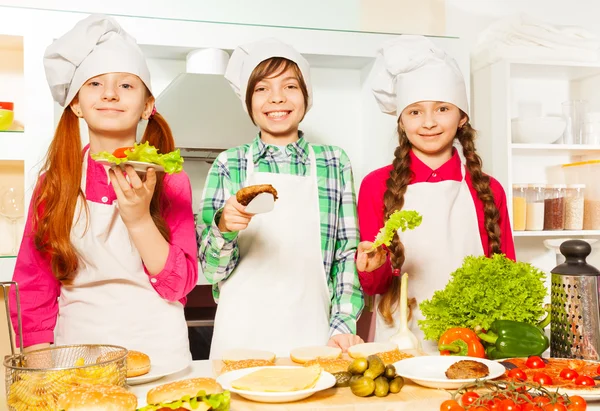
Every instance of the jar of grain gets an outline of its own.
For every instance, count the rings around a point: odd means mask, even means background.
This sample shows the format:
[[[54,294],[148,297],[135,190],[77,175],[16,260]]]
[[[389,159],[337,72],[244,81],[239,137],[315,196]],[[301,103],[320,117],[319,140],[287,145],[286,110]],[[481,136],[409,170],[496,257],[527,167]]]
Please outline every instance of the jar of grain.
[[[513,184],[513,196],[512,200],[513,204],[513,231],[521,231],[525,230],[526,226],[526,196],[527,184]]]
[[[541,231],[544,227],[544,211],[545,189],[545,184],[530,184],[527,189],[526,196],[526,230],[531,231]]]
[[[566,186],[565,212],[564,230],[583,230],[584,212],[584,196],[585,184],[571,184]]]
[[[544,207],[544,230],[555,231],[564,229],[566,184],[551,184],[553,185],[546,185]]]

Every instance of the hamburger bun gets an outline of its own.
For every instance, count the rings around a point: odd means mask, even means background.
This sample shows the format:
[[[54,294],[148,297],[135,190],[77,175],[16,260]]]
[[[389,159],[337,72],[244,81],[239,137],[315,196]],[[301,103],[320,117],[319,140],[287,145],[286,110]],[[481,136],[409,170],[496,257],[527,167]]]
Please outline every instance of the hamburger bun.
[[[253,185],[245,187],[237,191],[236,195],[236,199],[241,205],[246,206],[259,194],[264,193],[271,193],[276,201],[277,199],[277,192],[275,188],[270,184],[263,184],[259,185]]]
[[[247,360],[235,361],[227,362],[221,371],[221,374],[232,371],[242,369],[255,367],[268,366],[273,366],[276,364],[272,361],[260,360],[249,359],[251,360]]]
[[[241,361],[248,360],[261,360],[271,362],[275,362],[275,353],[269,351],[249,349],[230,349],[223,352],[222,357],[222,361],[225,363]]]
[[[128,352],[127,359],[127,378],[135,377],[147,374],[150,370],[151,366],[151,362],[149,356],[141,352],[132,350]]]
[[[176,381],[159,386],[152,389],[147,393],[147,404],[158,404],[174,402],[181,400],[183,396],[195,397],[199,391],[204,391],[207,396],[213,394],[218,394],[223,392],[221,385],[211,378],[194,378],[190,379]]]
[[[324,370],[330,373],[336,373],[346,371],[348,371],[348,368],[352,361],[342,358],[337,358],[333,359],[329,358],[316,358],[318,359],[311,360],[304,363],[303,366],[307,367],[315,364],[320,366]]]
[[[379,357],[385,365],[392,364],[401,360],[413,357],[413,355],[408,353],[403,352],[396,348],[395,350],[377,353],[375,355]]]
[[[347,352],[350,357],[355,358],[366,358],[371,355],[384,352],[397,350],[398,348],[397,344],[390,342],[383,343],[373,342],[368,343],[363,343],[354,345],[348,348]]]
[[[135,411],[137,407],[137,397],[132,393],[122,387],[111,385],[83,385],[74,388],[60,395],[57,404],[57,409],[67,411]]]
[[[339,347],[321,346],[310,346],[306,347],[302,347],[291,350],[290,355],[291,361],[302,364],[306,363],[308,361],[314,360],[318,358],[327,359],[333,359],[338,358],[342,355],[342,351]]]

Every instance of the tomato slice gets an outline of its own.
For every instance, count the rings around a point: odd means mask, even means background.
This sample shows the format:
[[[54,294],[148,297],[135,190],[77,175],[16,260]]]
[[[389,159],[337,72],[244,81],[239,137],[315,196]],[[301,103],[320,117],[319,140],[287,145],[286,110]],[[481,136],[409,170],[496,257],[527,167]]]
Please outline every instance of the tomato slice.
[[[563,368],[560,373],[560,377],[567,380],[574,380],[580,375],[575,370],[568,368]]]
[[[533,381],[536,383],[543,385],[550,385],[553,383],[551,378],[548,374],[541,372],[536,372],[533,377]]]
[[[526,373],[522,370],[518,368],[514,368],[508,372],[507,376],[511,379],[522,381],[526,381],[527,377]]]
[[[581,375],[575,379],[575,383],[576,385],[585,386],[595,386],[595,382],[591,377],[583,375]]]
[[[527,360],[525,365],[529,368],[534,369],[545,368],[546,366],[545,362],[538,356],[530,356]]]
[[[125,158],[127,157],[125,153],[126,150],[130,150],[134,148],[132,147],[122,147],[117,149],[112,153],[115,157],[120,158]]]

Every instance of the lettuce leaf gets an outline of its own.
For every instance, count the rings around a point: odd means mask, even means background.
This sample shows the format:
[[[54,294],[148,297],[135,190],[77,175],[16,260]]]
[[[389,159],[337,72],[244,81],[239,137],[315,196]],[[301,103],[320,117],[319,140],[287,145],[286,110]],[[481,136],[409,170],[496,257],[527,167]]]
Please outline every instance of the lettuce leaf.
[[[165,403],[147,405],[137,410],[138,411],[155,411],[162,408],[175,409],[181,408],[183,404],[189,404],[190,408],[194,409],[198,408],[198,403],[203,402],[212,407],[211,409],[215,411],[229,411],[230,407],[230,391],[225,391],[221,393],[206,395],[205,391],[201,391],[194,397],[184,396],[181,400]]]
[[[106,160],[118,165],[127,161],[136,161],[156,164],[164,167],[166,173],[170,174],[182,172],[184,159],[180,155],[180,150],[178,149],[172,152],[164,154],[159,154],[156,148],[146,142],[142,144],[135,143],[133,148],[125,151],[126,158],[120,158],[116,157],[111,153],[105,151],[92,155],[93,160]]]
[[[422,221],[422,216],[417,212],[413,210],[398,210],[390,215],[384,226],[377,235],[372,249],[374,249],[382,245],[390,246],[395,233],[399,230],[403,232],[408,229],[412,230],[420,225]]]
[[[451,274],[451,278],[443,290],[436,291],[431,299],[421,302],[419,306],[425,318],[417,323],[425,335],[425,339],[438,340],[443,332],[452,327],[464,327],[472,329],[478,325],[487,330],[495,319],[504,319],[534,324],[538,322],[545,313],[543,305],[547,290],[544,281],[546,277],[545,273],[527,263],[513,261],[502,255],[496,254],[492,258],[468,256],[464,259],[463,265]]]

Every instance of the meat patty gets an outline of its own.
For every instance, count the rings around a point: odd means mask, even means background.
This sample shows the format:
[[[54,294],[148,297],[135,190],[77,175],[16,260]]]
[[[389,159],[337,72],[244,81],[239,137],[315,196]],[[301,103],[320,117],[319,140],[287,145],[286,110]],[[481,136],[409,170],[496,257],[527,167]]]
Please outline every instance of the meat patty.
[[[264,193],[271,193],[276,201],[277,199],[277,191],[272,185],[268,184],[264,184],[260,185],[253,185],[245,187],[239,190],[236,194],[236,199],[241,205],[246,206],[259,194]]]
[[[448,379],[472,379],[481,378],[485,377],[489,375],[489,371],[488,366],[478,361],[466,360],[462,360],[453,364],[449,367],[445,373]]]

